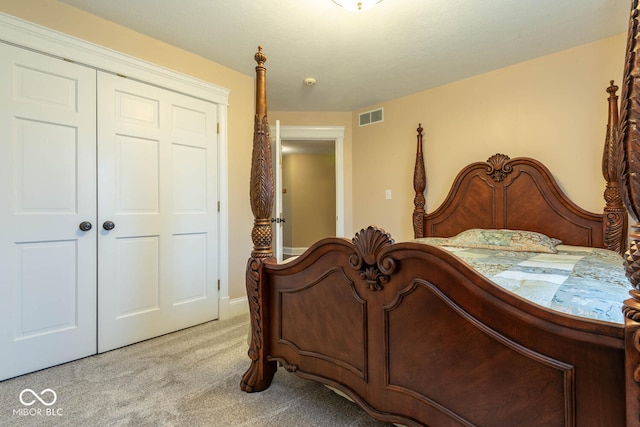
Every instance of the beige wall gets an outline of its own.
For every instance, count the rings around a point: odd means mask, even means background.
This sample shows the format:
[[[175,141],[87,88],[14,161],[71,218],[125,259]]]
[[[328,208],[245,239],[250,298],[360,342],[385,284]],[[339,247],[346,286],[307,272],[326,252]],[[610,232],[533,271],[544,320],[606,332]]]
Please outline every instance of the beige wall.
[[[280,118],[282,125],[345,126],[344,152],[345,182],[345,234],[350,237],[354,231],[371,224],[379,225],[391,233],[396,240],[412,238],[411,215],[413,204],[412,174],[415,155],[415,130],[419,122],[423,124],[428,185],[427,208],[430,212],[442,201],[456,172],[467,163],[485,159],[499,151],[510,156],[533,156],[547,164],[570,197],[586,209],[597,211],[601,209],[604,184],[600,171],[601,154],[606,122],[606,87],[609,79],[621,79],[626,38],[624,34],[363,109],[385,107],[385,122],[359,129],[356,112],[317,113],[311,112],[269,112],[269,119],[272,124]],[[201,79],[230,89],[229,108],[229,297],[234,298],[244,296],[244,267],[252,246],[250,236],[252,219],[248,198],[249,178],[254,107],[254,83],[252,78],[195,55],[53,0],[0,0],[0,11]],[[392,200],[385,200],[386,189],[392,190]]]
[[[230,90],[228,115],[229,211],[229,298],[234,298],[245,296],[245,267],[252,248],[251,231],[253,220],[249,203],[249,180],[255,98],[253,78],[242,74],[203,58],[84,12],[54,0],[0,0],[0,11],[26,20],[138,58],[221,86]],[[247,52],[247,56],[253,57],[254,52]]]
[[[413,208],[412,174],[415,158],[416,128],[422,122],[427,176],[427,211],[433,211],[443,200],[457,172],[467,163],[484,160],[499,151],[512,157],[527,156],[537,158],[547,165],[569,197],[587,210],[602,212],[604,183],[601,171],[601,160],[607,120],[607,94],[605,90],[612,78],[619,84],[622,75],[626,37],[621,35],[526,62],[363,109],[353,115],[353,227],[357,230],[370,224],[381,226],[398,241],[413,238],[411,215]],[[357,113],[384,106],[384,123],[359,128],[357,124]],[[385,189],[392,189],[392,200],[385,200]]]
[[[283,197],[283,208],[286,221],[284,225],[284,247],[305,248],[324,237],[335,236],[336,191],[335,182],[335,155],[292,154],[283,156],[283,188],[287,190]]]

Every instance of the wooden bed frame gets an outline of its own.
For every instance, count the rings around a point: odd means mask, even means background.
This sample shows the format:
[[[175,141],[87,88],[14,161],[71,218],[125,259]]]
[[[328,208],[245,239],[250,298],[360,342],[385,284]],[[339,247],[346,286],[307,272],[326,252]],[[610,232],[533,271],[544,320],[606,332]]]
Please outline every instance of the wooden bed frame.
[[[247,266],[247,290],[251,316],[250,366],[240,382],[243,391],[256,392],[268,388],[279,364],[303,378],[316,380],[343,392],[377,420],[408,425],[455,426],[487,425],[550,426],[639,426],[640,420],[640,292],[634,290],[624,306],[625,326],[560,314],[532,304],[485,279],[446,250],[414,242],[397,243],[383,230],[372,226],[358,232],[353,239],[329,238],[319,241],[295,261],[278,265],[272,256],[270,215],[273,196],[270,145],[266,107],[265,57],[260,47],[256,55],[257,91],[250,196],[255,221],[252,233],[254,248]],[[424,212],[424,164],[422,158],[422,133],[419,127],[416,163],[414,227],[417,236],[448,236],[471,227],[527,229],[562,239],[567,244],[606,247],[620,252],[625,246],[627,210],[637,222],[640,209],[640,132],[635,125],[640,116],[640,60],[636,57],[638,3],[633,2],[619,124],[614,85],[609,86],[609,123],[603,161],[607,204],[603,214],[588,213],[566,198],[549,172],[539,161],[527,158],[510,159],[501,153],[462,169],[443,205],[431,214]],[[635,288],[640,282],[640,225],[635,224],[626,261],[627,272]]]

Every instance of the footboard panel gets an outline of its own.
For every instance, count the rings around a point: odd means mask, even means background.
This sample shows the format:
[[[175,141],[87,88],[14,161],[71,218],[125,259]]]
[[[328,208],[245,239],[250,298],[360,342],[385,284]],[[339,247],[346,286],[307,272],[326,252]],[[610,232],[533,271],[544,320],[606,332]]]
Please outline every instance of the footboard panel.
[[[263,313],[267,332],[264,336],[266,360],[280,362],[285,368],[303,377],[323,382],[342,391],[377,419],[409,425],[456,426],[482,425],[487,426],[625,426],[624,363],[624,330],[622,326],[561,315],[531,304],[486,280],[452,255],[436,247],[413,243],[393,244],[385,233],[375,229],[355,237],[354,243],[341,239],[327,239],[318,243],[296,261],[282,265],[265,264],[261,284],[267,295]]]
[[[508,339],[482,324],[465,312],[432,284],[416,278],[406,289],[401,290],[396,301],[384,308],[387,334],[389,338],[386,350],[387,358],[387,388],[406,394],[439,409],[464,423],[479,425],[482,420],[490,419],[494,425],[511,425],[515,419],[531,420],[535,426],[574,426],[574,367],[537,353]],[[416,372],[429,381],[416,381]],[[415,319],[423,320],[423,324],[415,324]]]
[[[292,275],[289,279],[295,286],[277,286],[275,294],[275,311],[279,317],[274,337],[278,343],[289,347],[299,355],[322,360],[348,370],[363,380],[367,381],[367,327],[367,303],[357,295],[353,282],[345,275],[344,269],[337,267],[332,267],[302,286],[296,286],[300,281],[298,275]]]

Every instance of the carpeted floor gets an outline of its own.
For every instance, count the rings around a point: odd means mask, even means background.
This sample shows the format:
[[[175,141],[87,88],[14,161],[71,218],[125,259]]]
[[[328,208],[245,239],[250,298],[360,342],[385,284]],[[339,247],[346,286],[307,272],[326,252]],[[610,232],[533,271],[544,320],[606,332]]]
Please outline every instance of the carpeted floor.
[[[12,379],[0,382],[0,426],[255,426],[386,426],[371,419],[355,404],[338,396],[320,384],[304,380],[279,368],[270,388],[260,393],[246,394],[239,389],[240,378],[249,365],[247,346],[248,317],[243,316],[228,320],[211,322],[123,348]],[[20,394],[24,403],[34,402],[30,407],[21,403]],[[56,396],[55,404],[45,406],[53,401],[54,392]],[[45,403],[36,401],[34,393]]]

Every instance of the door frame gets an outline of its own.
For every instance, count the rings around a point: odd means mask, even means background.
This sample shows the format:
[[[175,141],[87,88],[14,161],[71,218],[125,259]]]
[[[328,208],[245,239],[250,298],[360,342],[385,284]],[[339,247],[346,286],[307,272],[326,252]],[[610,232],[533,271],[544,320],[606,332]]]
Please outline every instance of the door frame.
[[[336,203],[336,236],[340,237],[344,237],[345,231],[345,199],[344,178],[345,174],[344,169],[344,140],[345,126],[284,126],[280,125],[280,140],[333,140],[335,145]],[[283,191],[276,188],[275,191]]]
[[[58,57],[96,69],[117,74],[210,102],[218,104],[218,147],[219,225],[219,278],[220,282],[219,301],[219,318],[223,319],[237,314],[237,310],[231,306],[229,296],[229,246],[228,223],[229,219],[228,208],[228,109],[229,89],[180,73],[80,39],[0,12],[0,41],[16,46],[33,50],[46,55]]]

